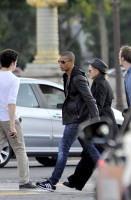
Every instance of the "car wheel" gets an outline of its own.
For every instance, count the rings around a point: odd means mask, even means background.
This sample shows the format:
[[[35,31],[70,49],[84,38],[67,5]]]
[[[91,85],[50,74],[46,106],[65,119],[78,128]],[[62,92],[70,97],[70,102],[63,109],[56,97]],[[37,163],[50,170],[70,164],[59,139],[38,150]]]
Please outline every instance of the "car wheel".
[[[41,164],[45,166],[55,166],[57,158],[55,157],[36,157],[36,160]]]
[[[13,154],[12,148],[10,146],[8,142],[4,145],[4,146],[2,150],[0,152],[0,168],[5,166],[8,162],[12,156]]]

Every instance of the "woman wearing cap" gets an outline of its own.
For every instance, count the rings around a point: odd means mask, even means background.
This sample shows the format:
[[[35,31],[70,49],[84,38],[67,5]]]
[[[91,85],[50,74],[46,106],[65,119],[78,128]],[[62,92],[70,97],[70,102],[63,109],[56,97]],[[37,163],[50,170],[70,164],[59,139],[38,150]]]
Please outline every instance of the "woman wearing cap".
[[[110,118],[113,122],[114,128],[114,134],[113,132],[114,137],[118,130],[113,111],[112,111],[111,107],[112,101],[114,98],[113,92],[107,80],[106,79],[106,72],[108,68],[106,64],[101,60],[97,58],[96,57],[93,61],[89,61],[89,77],[93,80],[91,88],[91,93],[92,91],[93,96],[96,100],[96,101],[99,111],[100,116],[106,116]],[[95,163],[92,162],[89,156],[87,159],[83,151],[82,153],[82,157],[77,166],[75,170],[74,174],[68,177],[68,182],[64,182],[63,185],[68,186],[66,187],[74,188],[78,190],[82,190],[84,186],[91,176],[95,167]]]
[[[106,64],[101,60],[97,58],[96,57],[93,61],[89,62],[89,76],[93,81],[91,88],[91,93],[92,91],[93,96],[96,100],[96,101],[99,111],[100,116],[106,116],[110,118],[113,122],[114,128],[114,134],[113,132],[114,138],[117,131],[117,126],[113,111],[112,111],[111,107],[112,103],[113,98],[114,100],[114,95],[111,87],[106,79],[106,72],[108,68]]]

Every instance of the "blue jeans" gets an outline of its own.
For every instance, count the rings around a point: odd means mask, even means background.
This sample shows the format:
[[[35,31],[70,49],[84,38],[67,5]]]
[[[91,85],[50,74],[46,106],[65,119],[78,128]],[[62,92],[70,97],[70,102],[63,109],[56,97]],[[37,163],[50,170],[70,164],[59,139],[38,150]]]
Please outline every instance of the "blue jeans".
[[[64,131],[63,136],[59,144],[59,148],[57,160],[54,170],[51,177],[50,176],[49,180],[53,185],[56,185],[61,177],[63,172],[66,165],[67,160],[69,152],[70,149],[72,145],[78,137],[78,128],[79,124],[68,124],[67,126],[66,124]],[[95,147],[92,143],[86,144],[85,144],[83,140],[79,139],[79,141],[81,145],[82,146],[84,151],[87,155],[88,156],[92,157],[92,158],[96,163],[100,156],[100,155],[96,148]]]

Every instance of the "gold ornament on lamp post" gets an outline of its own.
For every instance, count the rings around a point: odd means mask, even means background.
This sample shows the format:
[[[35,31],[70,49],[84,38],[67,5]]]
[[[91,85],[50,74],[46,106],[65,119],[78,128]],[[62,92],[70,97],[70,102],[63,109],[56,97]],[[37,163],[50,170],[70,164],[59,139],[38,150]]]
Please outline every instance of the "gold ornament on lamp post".
[[[60,6],[66,3],[68,1],[66,0],[27,0],[27,3],[32,6],[37,7],[49,7],[52,6],[50,7]]]

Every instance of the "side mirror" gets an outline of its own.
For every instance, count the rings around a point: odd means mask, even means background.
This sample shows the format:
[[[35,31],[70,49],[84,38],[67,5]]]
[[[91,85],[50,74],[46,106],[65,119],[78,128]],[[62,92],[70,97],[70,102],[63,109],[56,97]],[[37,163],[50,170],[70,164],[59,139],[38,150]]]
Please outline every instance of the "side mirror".
[[[103,144],[108,143],[108,140],[112,139],[113,135],[113,124],[111,120],[107,117],[100,117],[99,119],[97,118],[93,118],[89,120],[85,121],[84,122],[80,124],[79,129],[79,137],[83,139],[84,139],[87,144],[90,139],[93,143],[98,144]]]
[[[129,126],[131,122],[131,107],[129,107],[129,108],[124,110],[122,113],[122,114],[124,118],[124,120],[120,128],[120,131],[119,132],[123,135],[131,128]]]
[[[122,111],[122,115],[124,118],[128,115],[129,111],[129,109],[127,108]]]

